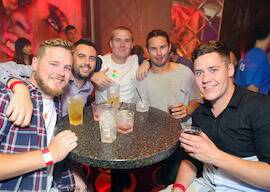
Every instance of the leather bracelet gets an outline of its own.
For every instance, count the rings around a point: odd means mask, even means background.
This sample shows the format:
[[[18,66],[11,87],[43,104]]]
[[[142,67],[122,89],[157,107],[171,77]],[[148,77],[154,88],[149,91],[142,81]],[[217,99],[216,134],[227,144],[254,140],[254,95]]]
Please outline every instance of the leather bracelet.
[[[14,93],[13,89],[15,85],[20,84],[24,84],[25,86],[25,83],[21,81],[15,81],[11,83],[10,86],[10,88]]]
[[[47,149],[49,148],[42,150],[43,157],[45,162],[46,166],[47,167],[51,165],[53,165],[53,161],[50,151]]]
[[[176,183],[173,185],[173,188],[178,188],[182,189],[183,192],[185,192],[186,189],[185,188],[182,184]]]

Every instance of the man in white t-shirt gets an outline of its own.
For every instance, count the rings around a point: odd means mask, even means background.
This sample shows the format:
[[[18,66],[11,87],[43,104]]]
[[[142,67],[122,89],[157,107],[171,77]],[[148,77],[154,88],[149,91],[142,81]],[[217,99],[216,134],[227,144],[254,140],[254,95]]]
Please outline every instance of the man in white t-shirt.
[[[148,71],[149,65],[145,65],[145,67],[142,67],[142,71],[136,71],[139,67],[138,56],[136,55],[130,55],[130,52],[133,46],[133,36],[132,32],[129,28],[125,27],[117,27],[112,31],[111,36],[109,43],[112,53],[103,56],[99,56],[102,61],[101,72],[96,73],[92,76],[92,80],[97,84],[98,84],[95,88],[95,97],[97,102],[103,102],[107,101],[107,94],[106,90],[111,83],[120,83],[120,95],[119,102],[125,102],[130,103],[134,101],[134,90],[136,79],[136,75],[138,79],[143,79],[144,75],[146,76]]]

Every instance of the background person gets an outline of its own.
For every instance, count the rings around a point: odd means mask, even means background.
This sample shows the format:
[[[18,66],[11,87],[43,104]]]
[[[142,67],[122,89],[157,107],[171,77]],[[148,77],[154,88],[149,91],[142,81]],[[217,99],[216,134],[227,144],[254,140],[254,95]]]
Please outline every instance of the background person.
[[[147,59],[145,56],[144,50],[142,46],[140,45],[134,45],[132,49],[131,50],[130,54],[132,55],[136,54],[138,56],[139,62],[139,63],[143,63],[143,61]]]
[[[174,44],[172,42],[171,45],[171,49],[169,57],[170,55],[170,61],[176,63],[180,63],[188,67],[193,71],[193,66],[192,62],[188,59],[180,56],[178,55],[177,50]]]
[[[248,33],[245,41],[244,50],[244,54],[239,63],[236,73],[235,79],[235,83],[243,87],[253,91],[268,95],[270,87],[270,65],[267,56],[266,52],[270,45],[270,10],[269,8],[260,12],[255,18],[249,29],[245,31]]]
[[[15,51],[13,59],[13,61],[19,64],[30,65],[31,65],[33,56],[32,53],[31,43],[28,39],[22,38],[18,38],[15,44]]]
[[[65,28],[65,34],[67,38],[67,40],[68,40],[73,43],[75,43],[77,40],[77,30],[74,26],[70,25],[67,25]]]

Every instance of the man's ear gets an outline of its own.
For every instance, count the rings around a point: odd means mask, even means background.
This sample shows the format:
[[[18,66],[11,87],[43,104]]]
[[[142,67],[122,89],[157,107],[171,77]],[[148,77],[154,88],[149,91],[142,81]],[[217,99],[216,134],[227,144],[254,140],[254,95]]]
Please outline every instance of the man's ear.
[[[148,48],[149,47],[145,47],[146,52],[149,56]]]
[[[170,53],[171,53],[171,49],[172,45],[171,43],[168,44],[169,52]]]
[[[32,60],[32,68],[33,72],[36,72],[38,63],[38,58],[37,57],[33,57]]]
[[[235,68],[233,64],[231,62],[228,66],[228,73],[230,78],[234,76],[235,70]]]
[[[110,40],[109,43],[110,49],[112,49],[112,40]]]

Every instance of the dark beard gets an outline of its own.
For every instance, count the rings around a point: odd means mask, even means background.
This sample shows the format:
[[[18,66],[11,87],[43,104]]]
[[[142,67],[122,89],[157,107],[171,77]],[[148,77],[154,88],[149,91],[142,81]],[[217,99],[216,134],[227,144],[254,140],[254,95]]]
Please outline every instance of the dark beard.
[[[93,71],[90,72],[89,75],[82,75],[79,71],[78,69],[78,71],[74,69],[74,66],[72,69],[72,73],[74,78],[87,81],[89,78],[93,73]],[[92,69],[90,66],[90,71]]]

